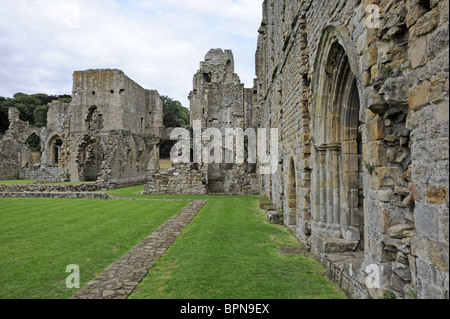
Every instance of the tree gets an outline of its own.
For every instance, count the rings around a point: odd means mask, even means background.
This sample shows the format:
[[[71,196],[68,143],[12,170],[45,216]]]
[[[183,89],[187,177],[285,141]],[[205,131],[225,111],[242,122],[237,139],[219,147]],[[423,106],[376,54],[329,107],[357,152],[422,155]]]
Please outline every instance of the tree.
[[[7,99],[3,97],[0,97],[0,134],[3,134],[9,127],[8,111],[9,107],[7,101]]]
[[[165,113],[164,111],[163,123],[164,121],[164,126],[167,127],[176,128],[181,126],[180,121],[177,119],[172,111],[166,111]]]
[[[33,113],[34,117],[35,126],[38,127],[43,127],[47,126],[47,121],[48,105],[40,105],[35,108]]]
[[[63,103],[70,103],[72,99],[70,95],[49,95],[40,93],[38,94],[29,95],[22,93],[17,93],[11,98],[0,97],[0,134],[4,133],[9,127],[8,111],[11,106],[18,109],[20,113],[20,119],[29,122],[31,126],[38,127],[43,127],[47,125],[48,104],[53,101],[57,100]]]
[[[187,108],[183,107],[181,103],[167,96],[162,96],[161,98],[163,102],[164,106],[164,126],[169,127],[179,127],[188,126],[190,122],[189,114],[189,110]]]

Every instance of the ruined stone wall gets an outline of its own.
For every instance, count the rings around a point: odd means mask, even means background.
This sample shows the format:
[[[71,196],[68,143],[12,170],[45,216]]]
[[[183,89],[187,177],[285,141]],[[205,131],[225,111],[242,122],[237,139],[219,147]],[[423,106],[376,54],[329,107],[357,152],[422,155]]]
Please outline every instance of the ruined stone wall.
[[[263,190],[285,214],[285,223],[319,258],[331,271],[343,263],[347,293],[355,297],[379,297],[383,292],[392,291],[400,298],[448,298],[448,29],[448,1],[329,1],[299,0],[295,1],[265,0],[263,6],[263,17],[256,54],[257,90],[257,103],[262,110],[258,117],[261,127],[280,128],[280,156],[278,174],[263,177]],[[365,289],[366,270],[374,266],[380,271],[381,289]],[[371,3],[380,7],[381,20],[377,28],[368,28],[366,8]]]
[[[5,180],[13,180],[19,177],[23,179],[58,182],[64,178],[58,168],[58,164],[51,163],[49,157],[53,153],[49,150],[53,146],[51,140],[56,136],[63,136],[64,124],[67,119],[67,111],[69,104],[53,101],[49,106],[49,113],[54,115],[54,117],[49,117],[49,122],[46,128],[35,128],[30,126],[28,122],[20,121],[18,109],[10,108],[9,113],[10,126],[0,142],[2,153],[0,157],[1,168],[0,179]],[[33,152],[30,148],[28,143],[30,138],[35,135],[40,138],[40,152]]]
[[[159,138],[163,115],[163,105],[157,90],[145,90],[118,70],[88,70],[74,72],[73,99],[70,104],[55,102],[50,103],[47,119],[47,127],[40,129],[33,128],[18,118],[18,111],[10,110],[10,128],[1,142],[5,149],[0,160],[5,170],[0,171],[1,179],[14,179],[14,175],[19,172],[22,178],[48,182],[73,181],[98,181],[104,184],[118,184],[139,182],[145,183],[158,166],[159,155],[158,148]],[[41,143],[41,154],[33,154],[27,146],[28,140],[33,133],[40,137]]]
[[[200,62],[200,69],[194,76],[194,88],[190,95],[191,121],[191,127],[196,120],[201,122],[202,131],[212,128],[220,130],[222,137],[222,145],[225,145],[226,128],[247,130],[247,128],[256,128],[255,124],[253,104],[253,89],[245,89],[238,76],[234,71],[234,59],[231,50],[213,49],[205,55],[205,61]],[[217,193],[240,194],[257,194],[261,180],[255,176],[250,165],[237,165],[233,163],[226,163],[224,151],[221,163],[214,163],[206,164],[204,158],[201,170],[206,171],[209,191]],[[204,141],[203,146],[207,145],[210,141]]]
[[[145,186],[145,194],[156,195],[174,194],[197,195],[203,195],[207,194],[207,189],[204,174],[190,164],[176,164],[173,168],[166,172],[159,172],[154,175],[151,182]]]
[[[74,72],[73,100],[70,106],[70,120],[67,134],[62,150],[62,155],[64,159],[64,169],[72,176],[74,181],[98,181],[105,184],[116,183],[146,182],[149,171],[155,167],[157,161],[155,147],[158,142],[159,131],[162,126],[162,119],[163,109],[162,102],[157,91],[144,89],[119,70],[89,70]]]
[[[161,112],[161,104],[155,100],[154,92],[146,90],[125,75],[122,71],[106,69],[107,70],[96,70],[78,71],[73,74],[73,100],[71,104],[71,118],[70,129],[71,133],[85,132],[93,129],[106,131],[119,130],[128,130],[134,133],[139,134],[144,133],[145,130],[155,126],[154,119]],[[160,122],[157,126],[161,126]]]

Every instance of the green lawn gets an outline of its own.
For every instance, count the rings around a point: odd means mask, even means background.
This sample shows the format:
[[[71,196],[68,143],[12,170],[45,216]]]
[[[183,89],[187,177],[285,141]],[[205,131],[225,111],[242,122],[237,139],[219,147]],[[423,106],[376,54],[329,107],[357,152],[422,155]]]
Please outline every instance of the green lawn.
[[[91,200],[44,199],[0,199],[0,299],[60,299],[69,298],[75,291],[66,288],[65,281],[69,273],[65,272],[67,264],[77,264],[80,268],[82,287],[154,231],[188,204],[188,202],[111,201]]]
[[[323,266],[310,256],[280,256],[277,246],[299,246],[298,242],[284,227],[266,224],[264,214],[258,207],[258,198],[254,196],[157,196],[139,195],[144,186],[140,186],[108,192],[114,196],[157,199],[207,199],[208,203],[186,228],[166,254],[160,259],[130,299],[325,299],[346,298],[339,288],[325,276]],[[69,274],[65,272],[67,264],[77,264],[81,269],[81,288],[189,203],[186,202],[118,201],[51,199],[0,199],[0,299],[15,298],[42,298],[61,299],[68,298],[76,291],[65,288],[65,280]]]
[[[157,262],[151,272],[131,297],[131,299],[335,299],[346,298],[337,285],[333,283],[324,275],[325,271],[322,265],[311,256],[280,256],[277,246],[299,246],[298,242],[284,227],[266,224],[264,214],[258,207],[258,198],[253,196],[151,196],[139,195],[142,186],[110,192],[118,196],[157,198],[179,198],[208,199],[208,203],[179,237],[163,258]]]

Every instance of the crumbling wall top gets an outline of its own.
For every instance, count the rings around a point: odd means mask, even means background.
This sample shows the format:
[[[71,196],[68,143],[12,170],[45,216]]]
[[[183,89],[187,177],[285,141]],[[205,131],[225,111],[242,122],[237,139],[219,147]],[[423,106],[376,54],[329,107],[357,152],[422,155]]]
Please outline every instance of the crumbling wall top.
[[[197,74],[203,75],[206,83],[215,83],[236,84],[236,85],[241,83],[239,77],[235,72],[234,58],[231,50],[212,49],[205,55],[205,61],[200,63],[200,69]]]

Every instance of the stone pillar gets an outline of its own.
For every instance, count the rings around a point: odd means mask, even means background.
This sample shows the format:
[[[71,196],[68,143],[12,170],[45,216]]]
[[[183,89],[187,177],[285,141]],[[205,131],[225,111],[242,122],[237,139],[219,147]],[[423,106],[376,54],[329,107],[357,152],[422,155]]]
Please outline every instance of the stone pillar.
[[[311,196],[311,212],[312,218],[314,222],[318,222],[320,219],[320,178],[319,161],[319,157],[320,157],[317,149],[315,150],[314,159],[314,166],[312,182],[311,189],[312,189]]]
[[[326,178],[327,180],[326,165],[326,149],[320,149],[319,152],[319,172],[320,170],[319,177],[320,175],[319,183],[320,205],[319,204],[320,214],[320,221],[325,223],[327,221],[327,217],[326,188],[327,183]]]
[[[334,148],[330,151],[332,152],[333,164],[333,200],[334,204],[333,211],[333,223],[339,225],[340,223],[340,168],[339,170],[340,164],[340,149],[338,148]]]

